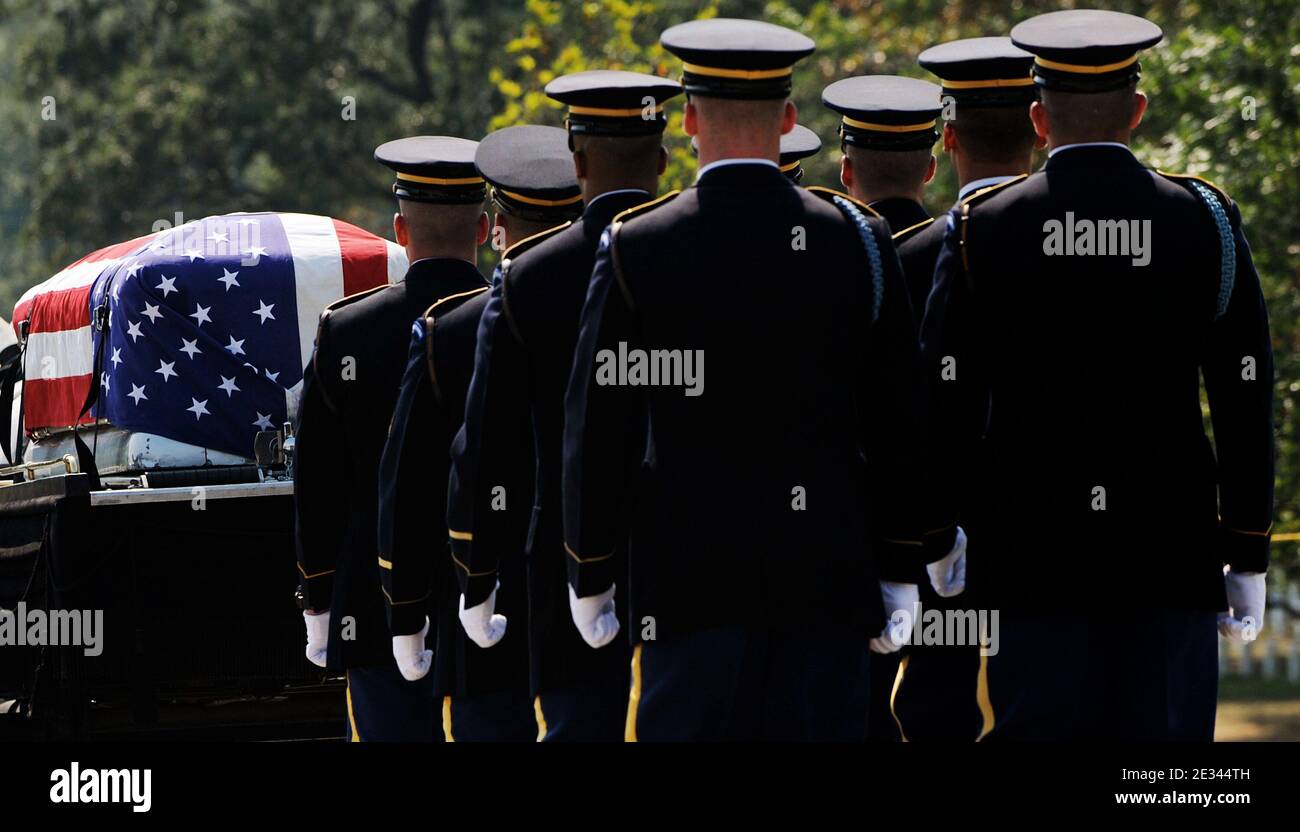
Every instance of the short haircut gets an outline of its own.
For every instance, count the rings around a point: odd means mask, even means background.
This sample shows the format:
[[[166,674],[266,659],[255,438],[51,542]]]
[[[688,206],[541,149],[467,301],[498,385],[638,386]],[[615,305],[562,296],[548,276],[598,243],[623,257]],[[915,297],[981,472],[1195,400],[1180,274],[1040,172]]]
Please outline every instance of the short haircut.
[[[688,101],[696,106],[700,119],[711,125],[725,124],[731,132],[741,133],[768,130],[779,130],[783,120],[787,98],[765,99],[734,99],[695,95],[688,97]]]
[[[587,178],[636,179],[657,177],[662,143],[662,133],[655,133],[641,136],[596,136],[580,134],[574,136],[574,150],[585,154],[587,167]]]
[[[933,154],[930,148],[903,151],[871,149],[845,143],[844,151],[852,166],[854,178],[863,192],[893,194],[917,192],[924,183]]]
[[[1134,110],[1135,83],[1116,90],[1098,93],[1067,92],[1048,88],[1041,89],[1041,99],[1055,144],[1108,139],[1127,135]]]
[[[478,219],[483,211],[482,203],[460,204],[428,203],[402,199],[399,203],[399,211],[406,221],[411,243],[418,247],[441,249],[464,246],[468,240],[471,246],[477,241]]]
[[[958,107],[957,118],[947,123],[952,126],[962,150],[974,161],[996,163],[1016,163],[1025,160],[1032,154],[1036,141],[1036,134],[1028,112],[1029,104],[1020,106],[976,107]]]

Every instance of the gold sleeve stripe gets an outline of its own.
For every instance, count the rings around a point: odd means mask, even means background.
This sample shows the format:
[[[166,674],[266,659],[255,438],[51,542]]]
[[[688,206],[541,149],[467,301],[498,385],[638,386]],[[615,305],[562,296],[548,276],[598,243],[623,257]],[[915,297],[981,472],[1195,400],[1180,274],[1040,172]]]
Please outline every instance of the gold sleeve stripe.
[[[378,563],[381,568],[392,571],[393,565],[391,561],[387,560],[380,556],[378,559]]]
[[[308,580],[332,574],[337,570],[331,569],[325,571],[309,574],[304,569],[300,561],[297,565],[298,570],[303,577]]]
[[[587,558],[582,558],[565,542],[564,547],[568,555],[581,564],[593,563],[603,561],[613,557],[614,551],[604,555]]]
[[[1271,531],[1272,525],[1263,531],[1256,531],[1237,529],[1224,526],[1223,530],[1231,532],[1251,536],[1268,537]]]
[[[452,559],[456,565],[462,569],[469,578],[489,576],[496,574],[497,570],[493,569],[476,573],[471,571],[468,566],[453,555],[452,554]]]
[[[462,540],[469,541],[473,540],[473,535],[469,532],[465,532],[449,529],[448,532],[451,539],[456,540]]]

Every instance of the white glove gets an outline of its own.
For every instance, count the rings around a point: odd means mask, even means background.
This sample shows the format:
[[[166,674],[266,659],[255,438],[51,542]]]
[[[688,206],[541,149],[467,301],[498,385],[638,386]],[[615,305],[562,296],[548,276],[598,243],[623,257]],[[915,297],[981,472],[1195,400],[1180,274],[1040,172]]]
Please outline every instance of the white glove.
[[[881,580],[879,584],[886,614],[889,619],[880,635],[870,640],[869,646],[873,652],[887,654],[896,652],[909,642],[912,633],[914,604],[919,603],[919,586],[914,583],[900,583]]]
[[[963,530],[958,526],[955,541],[952,550],[940,560],[926,566],[932,587],[940,597],[949,598],[960,594],[964,591],[965,583],[967,538]]]
[[[469,609],[465,608],[465,596],[461,594],[459,602],[459,618],[468,637],[479,647],[488,648],[499,642],[506,632],[507,620],[505,616],[495,613],[495,597],[500,585],[499,581],[485,601]]]
[[[315,614],[304,610],[303,614],[307,632],[307,644],[305,652],[306,658],[315,665],[324,668],[326,664],[330,621],[330,611]]]
[[[1266,579],[1264,573],[1234,573],[1230,568],[1225,570],[1225,587],[1229,610],[1218,615],[1219,632],[1230,641],[1242,644],[1254,642],[1263,626],[1266,601]]]
[[[568,588],[572,618],[584,641],[593,648],[600,648],[611,642],[617,635],[620,629],[614,599],[617,584],[612,584],[609,589],[596,595],[578,598],[571,584]]]
[[[402,676],[408,681],[414,682],[422,678],[428,673],[432,661],[433,651],[425,648],[425,639],[431,625],[427,616],[424,625],[418,634],[397,635],[393,637],[393,654]]]

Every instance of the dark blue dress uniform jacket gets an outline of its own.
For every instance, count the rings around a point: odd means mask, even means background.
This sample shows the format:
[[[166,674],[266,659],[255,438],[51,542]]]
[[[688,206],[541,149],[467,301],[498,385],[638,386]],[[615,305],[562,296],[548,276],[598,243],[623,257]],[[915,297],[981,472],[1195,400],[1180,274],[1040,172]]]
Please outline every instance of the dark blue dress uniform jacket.
[[[480,323],[475,371],[467,403],[465,425],[454,449],[448,524],[456,532],[452,544],[468,606],[482,601],[496,583],[501,568],[516,568],[527,559],[528,620],[516,619],[510,625],[528,631],[531,690],[536,695],[552,689],[603,681],[628,673],[629,651],[618,646],[594,652],[582,641],[570,618],[561,514],[561,460],[565,389],[570,375],[579,320],[602,231],[618,213],[651,199],[643,190],[598,196],[575,223],[549,231],[509,249]],[[506,490],[505,508],[493,508],[493,488],[513,478],[535,458],[536,478],[520,491]],[[503,592],[519,592],[521,587],[504,588]]]
[[[915,325],[887,224],[858,208],[870,243],[840,208],[789,182],[773,166],[738,164],[714,168],[672,202],[611,227],[600,247],[586,304],[566,404],[564,463],[564,530],[571,582],[584,597],[618,582],[620,603],[630,606],[632,640],[652,630],[659,639],[716,625],[826,630],[875,635],[881,625],[878,577],[915,580],[923,559],[915,517],[918,444],[923,420]],[[621,350],[703,350],[703,395],[687,396],[681,386],[598,385],[598,357]],[[627,543],[630,575],[625,585],[613,555]]]
[[[307,607],[332,610],[327,666],[334,670],[392,661],[390,633],[385,618],[377,558],[378,470],[406,361],[412,322],[437,299],[486,283],[473,265],[466,261],[428,258],[412,264],[402,282],[344,299],[326,309],[319,324],[314,357],[305,374],[295,456],[295,510],[298,563]],[[355,638],[343,639],[343,627]]]
[[[953,212],[923,327],[924,354],[936,401],[935,453],[957,461],[964,476],[949,478],[938,503],[969,532],[968,586],[980,603],[1007,609],[1094,608],[1122,595],[1141,607],[1205,612],[1225,609],[1222,567],[1261,572],[1266,564],[1273,489],[1272,358],[1264,301],[1235,203],[1207,182],[1148,170],[1125,148],[1099,146],[1061,150],[1038,172],[989,189]],[[1067,211],[1075,220],[1149,220],[1148,265],[1135,265],[1134,255],[1070,256],[1045,254],[1046,222],[1067,222]],[[1202,378],[1208,395],[1215,441],[1213,449],[1204,429],[1199,391]],[[955,361],[956,381],[940,379],[945,358]]]

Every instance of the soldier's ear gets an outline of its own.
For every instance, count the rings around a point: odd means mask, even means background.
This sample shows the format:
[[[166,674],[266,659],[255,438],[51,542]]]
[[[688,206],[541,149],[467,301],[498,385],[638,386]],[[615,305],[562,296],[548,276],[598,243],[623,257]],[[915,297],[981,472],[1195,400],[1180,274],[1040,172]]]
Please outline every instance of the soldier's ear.
[[[666,148],[661,145],[659,149],[659,156],[658,160],[657,173],[662,176],[665,173],[668,161],[668,154]]]
[[[932,154],[929,161],[926,175],[923,180],[923,183],[929,183],[933,179],[937,169],[937,158]]]
[[[955,151],[959,149],[959,143],[956,132],[951,122],[945,122],[942,133],[942,147],[945,152],[951,155]]]
[[[1134,105],[1133,114],[1130,120],[1129,129],[1130,131],[1136,128],[1140,123],[1148,106],[1148,100],[1144,93],[1140,92],[1134,92]]]
[[[395,239],[398,245],[405,247],[409,242],[409,233],[405,217],[399,211],[393,215],[393,224]]]
[[[587,166],[586,162],[585,151],[581,150],[575,150],[572,155],[576,179],[585,179],[587,176]]]
[[[851,191],[853,183],[853,170],[850,158],[846,151],[842,157],[841,163],[840,180],[847,192]]]
[[[683,131],[688,136],[695,136],[698,132],[698,111],[695,102],[688,97],[684,108],[683,123]]]
[[[487,212],[481,212],[478,219],[476,234],[476,245],[481,246],[487,240],[489,231],[489,218]],[[498,221],[501,219],[498,214]]]
[[[787,100],[784,108],[781,133],[783,135],[790,133],[796,125],[798,112],[797,107],[792,100]]]
[[[1050,136],[1049,121],[1046,110],[1040,101],[1035,101],[1030,105],[1029,112],[1029,116],[1036,134],[1044,144],[1048,141]]]

